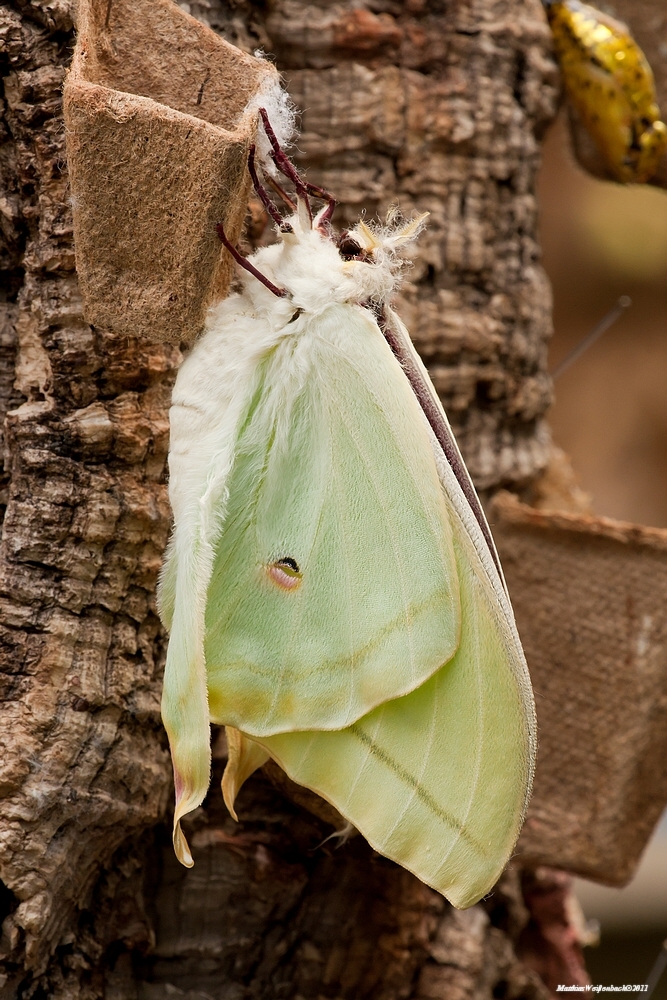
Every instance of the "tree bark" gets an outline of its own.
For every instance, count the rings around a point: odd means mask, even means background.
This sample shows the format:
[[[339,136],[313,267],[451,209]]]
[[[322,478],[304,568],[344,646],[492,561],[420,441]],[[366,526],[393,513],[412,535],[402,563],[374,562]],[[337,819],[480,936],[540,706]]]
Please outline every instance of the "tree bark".
[[[546,998],[546,988],[512,950],[528,919],[515,870],[508,872],[487,902],[460,913],[405,871],[373,853],[359,836],[335,850],[328,825],[296,791],[260,772],[238,798],[239,826],[224,814],[218,785],[225,747],[217,733],[216,774],[208,800],[188,825],[196,866],[188,872],[174,860],[168,830],[171,770],[158,710],[165,638],[156,615],[153,592],[170,521],[165,484],[169,395],[180,350],[87,326],[76,282],[61,112],[61,89],[74,38],[71,0],[15,0],[0,4],[0,48],[4,83],[1,223],[4,300],[0,303],[0,418],[4,421],[3,535],[0,553],[1,806],[0,833],[2,996],[66,998],[351,998]],[[298,160],[310,177],[340,197],[339,227],[398,202],[403,212],[430,211],[429,227],[398,304],[445,402],[475,481],[481,490],[529,482],[547,462],[548,436],[542,419],[550,397],[545,348],[551,325],[549,287],[539,263],[534,189],[541,135],[555,112],[556,76],[540,0],[373,0],[367,4],[201,0],[190,11],[239,46],[273,53],[303,118]]]

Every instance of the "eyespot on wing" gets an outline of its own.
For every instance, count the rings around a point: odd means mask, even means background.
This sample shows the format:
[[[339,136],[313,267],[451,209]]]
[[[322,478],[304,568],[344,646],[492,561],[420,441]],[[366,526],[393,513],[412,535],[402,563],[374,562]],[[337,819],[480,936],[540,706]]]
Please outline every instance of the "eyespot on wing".
[[[281,589],[288,591],[296,590],[301,584],[302,578],[302,574],[296,561],[290,557],[284,557],[267,565],[266,570],[267,574],[272,582]]]

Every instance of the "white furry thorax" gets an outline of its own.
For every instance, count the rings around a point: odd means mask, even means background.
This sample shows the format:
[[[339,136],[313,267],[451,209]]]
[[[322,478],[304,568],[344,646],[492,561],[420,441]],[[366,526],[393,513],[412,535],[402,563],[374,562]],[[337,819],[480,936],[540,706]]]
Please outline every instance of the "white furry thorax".
[[[363,222],[338,237],[326,227],[319,228],[317,215],[311,223],[299,212],[285,220],[287,231],[281,232],[279,241],[256,251],[248,260],[255,268],[286,293],[281,300],[252,275],[244,273],[242,277],[242,295],[258,314],[270,314],[278,324],[283,317],[291,319],[296,310],[315,317],[332,304],[347,304],[380,306],[389,300],[398,283],[401,269],[406,262],[400,253],[402,247],[413,241],[422,226],[424,216],[399,227],[371,228]],[[339,244],[343,238],[356,244],[360,249],[363,260],[347,259],[340,253]]]
[[[291,308],[290,318],[296,309],[315,317],[332,304],[365,304],[370,300],[379,305],[389,299],[397,282],[396,261],[379,246],[369,261],[343,260],[332,238],[313,227],[303,231],[295,217],[288,221],[295,231],[283,233],[279,242],[259,250],[250,258],[251,263],[277,285],[286,291],[284,306]],[[276,310],[276,306],[284,304],[250,274],[244,277],[244,293],[256,307],[282,313],[283,309]],[[364,250],[373,251],[361,243]]]

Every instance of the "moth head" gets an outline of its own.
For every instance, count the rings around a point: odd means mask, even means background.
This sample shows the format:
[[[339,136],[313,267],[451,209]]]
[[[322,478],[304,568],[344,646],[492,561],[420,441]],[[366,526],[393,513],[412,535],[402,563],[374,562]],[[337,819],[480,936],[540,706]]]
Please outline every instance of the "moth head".
[[[331,237],[336,244],[342,267],[342,272],[349,286],[349,300],[353,301],[382,303],[388,300],[399,282],[402,269],[409,263],[409,248],[423,228],[427,213],[408,221],[403,220],[396,209],[391,209],[384,225],[370,225],[361,219],[354,228]]]
[[[261,153],[259,165],[255,159],[255,146],[250,149],[248,165],[255,190],[278,231],[279,243],[260,249],[250,261],[242,257],[226,238],[221,225],[217,227],[219,237],[238,262],[258,280],[260,287],[254,282],[246,281],[245,288],[260,308],[274,296],[284,301],[286,309],[274,307],[274,319],[289,312],[288,304],[301,311],[318,313],[333,303],[382,304],[389,299],[398,282],[400,271],[407,261],[405,251],[422,229],[428,213],[404,222],[396,209],[390,210],[384,225],[371,226],[361,219],[354,228],[335,233],[330,222],[337,202],[326,190],[306,180],[285,154],[271,125],[266,108],[259,107],[264,132],[269,142],[271,163],[294,190],[290,194],[267,168]],[[275,197],[290,209],[286,217],[279,209]],[[315,212],[315,201],[323,202],[324,206]],[[259,177],[258,166],[263,170],[264,181]]]

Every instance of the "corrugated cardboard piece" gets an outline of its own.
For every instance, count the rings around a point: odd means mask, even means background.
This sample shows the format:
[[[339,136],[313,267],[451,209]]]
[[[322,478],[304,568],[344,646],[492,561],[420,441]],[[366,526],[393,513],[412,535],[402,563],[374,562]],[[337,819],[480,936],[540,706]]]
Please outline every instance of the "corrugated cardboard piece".
[[[535,691],[539,745],[534,792],[517,852],[522,862],[562,868],[612,885],[623,885],[633,874],[642,851],[667,802],[667,531],[578,514],[544,512],[524,505],[509,493],[500,493],[492,504],[491,523],[506,577]]]
[[[231,279],[233,263],[216,236],[215,224],[222,221],[231,240],[239,238],[249,191],[247,155],[256,130],[257,112],[243,112],[252,96],[278,74],[270,64],[243,53],[179,8],[172,0],[79,0],[77,44],[63,94],[78,273],[88,322],[117,331],[162,340],[191,340],[201,329],[207,307],[214,298],[223,296]]]

